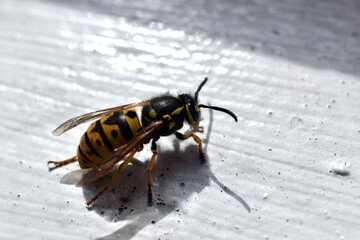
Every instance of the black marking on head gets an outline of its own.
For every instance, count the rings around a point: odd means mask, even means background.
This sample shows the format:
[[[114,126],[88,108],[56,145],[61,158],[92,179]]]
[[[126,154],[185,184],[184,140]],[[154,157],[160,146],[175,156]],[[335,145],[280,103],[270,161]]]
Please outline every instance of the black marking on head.
[[[101,124],[100,120],[98,120],[94,123],[96,123],[94,128],[91,131],[91,133],[93,133],[95,132],[99,134],[102,140],[102,141],[106,146],[111,153],[114,150],[104,131],[101,125]]]
[[[102,145],[102,142],[98,139],[97,138],[96,142],[99,147],[103,146]]]
[[[84,135],[85,140],[85,144],[88,146],[92,153],[93,153],[97,156],[102,159],[102,155],[101,157],[100,155],[93,146],[88,136],[88,134],[89,133],[85,132],[85,137]],[[100,147],[102,144],[100,140],[96,140],[96,142]],[[99,143],[100,141],[100,145]]]

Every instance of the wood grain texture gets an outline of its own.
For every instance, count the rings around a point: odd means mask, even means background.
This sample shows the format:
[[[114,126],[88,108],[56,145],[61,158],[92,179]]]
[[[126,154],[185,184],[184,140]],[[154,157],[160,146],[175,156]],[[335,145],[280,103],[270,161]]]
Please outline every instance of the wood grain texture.
[[[354,239],[359,236],[360,200],[360,84],[359,73],[360,33],[358,29],[360,4],[356,0],[332,1],[223,1],[208,0],[184,1],[125,1],[121,0],[37,1],[3,0],[0,6],[0,97],[1,119],[0,130],[1,162],[0,225],[1,239],[97,239],[227,239]],[[205,141],[207,164],[200,164],[197,154],[197,147],[191,140],[177,144],[173,137],[159,140],[160,150],[152,175],[155,206],[147,208],[146,169],[151,152],[147,147],[124,172],[108,192],[89,210],[84,203],[93,197],[106,182],[106,178],[92,185],[81,188],[59,183],[79,178],[77,163],[49,172],[46,161],[60,160],[73,156],[85,126],[78,127],[59,137],[53,137],[50,132],[66,119],[91,111],[136,102],[164,93],[193,92],[206,75],[210,79],[200,94],[200,102],[232,109],[239,117],[238,124],[222,113],[202,111],[204,132],[198,135]]]

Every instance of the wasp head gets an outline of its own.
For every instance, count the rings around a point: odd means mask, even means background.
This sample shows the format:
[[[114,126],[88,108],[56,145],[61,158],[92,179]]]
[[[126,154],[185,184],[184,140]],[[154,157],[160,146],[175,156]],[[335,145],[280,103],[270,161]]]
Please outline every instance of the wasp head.
[[[226,113],[232,117],[233,117],[236,122],[237,122],[237,117],[234,113],[227,109],[219,107],[200,104],[198,104],[198,97],[199,93],[202,88],[206,83],[208,79],[209,78],[205,78],[201,83],[197,89],[195,93],[195,97],[193,98],[189,95],[188,94],[184,94],[180,95],[181,98],[185,105],[186,109],[186,119],[187,121],[190,125],[193,131],[198,129],[201,115],[200,112],[200,108],[208,108],[213,110],[220,111]]]

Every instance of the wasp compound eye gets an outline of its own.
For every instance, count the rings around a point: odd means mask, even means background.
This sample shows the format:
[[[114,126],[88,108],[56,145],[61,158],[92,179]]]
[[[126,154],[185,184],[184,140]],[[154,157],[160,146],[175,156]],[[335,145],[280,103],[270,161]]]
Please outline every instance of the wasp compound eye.
[[[198,124],[200,120],[200,112],[196,102],[195,101],[190,95],[186,94],[181,94],[180,97],[184,104],[186,112],[185,117],[187,122],[191,125],[193,125],[193,126]]]

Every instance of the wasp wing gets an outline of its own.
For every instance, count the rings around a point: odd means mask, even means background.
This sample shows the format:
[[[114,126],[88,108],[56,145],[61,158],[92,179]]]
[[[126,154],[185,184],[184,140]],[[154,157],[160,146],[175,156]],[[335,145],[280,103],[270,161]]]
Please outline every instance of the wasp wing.
[[[61,178],[60,183],[65,184],[75,185],[83,178],[83,174],[84,175],[92,169],[89,168],[87,169],[78,169],[67,173]]]
[[[63,123],[55,129],[52,133],[54,136],[58,136],[67,131],[85,122],[96,119],[111,113],[114,112],[126,109],[128,109],[142,106],[148,102],[149,101],[144,101],[142,102],[119,106],[117,107],[100,110],[86,114],[75,117],[68,120]]]
[[[111,153],[104,159],[103,159],[99,165],[93,168],[83,175],[83,178],[77,183],[77,187],[85,185],[90,183],[96,180],[101,177],[105,176],[114,166],[133,150],[138,146],[143,143],[154,135],[158,131],[167,125],[162,121],[154,121],[135,135],[128,143],[116,149]]]

